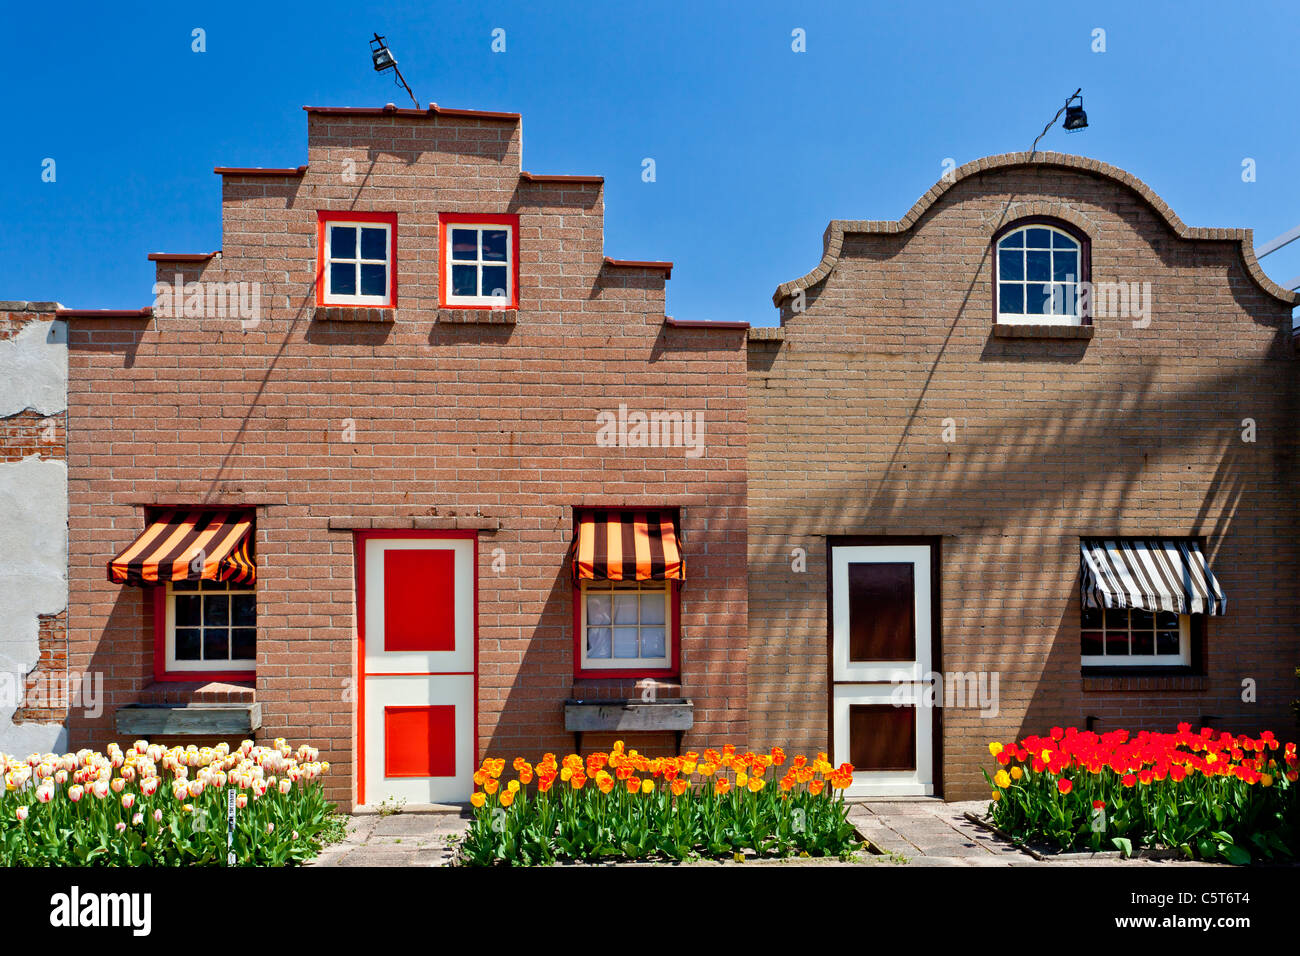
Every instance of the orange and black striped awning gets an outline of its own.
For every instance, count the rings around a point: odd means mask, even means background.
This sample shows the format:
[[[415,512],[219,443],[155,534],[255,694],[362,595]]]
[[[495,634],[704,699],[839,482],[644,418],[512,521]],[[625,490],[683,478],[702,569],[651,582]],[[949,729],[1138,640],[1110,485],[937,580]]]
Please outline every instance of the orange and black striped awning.
[[[205,511],[169,510],[160,514],[136,540],[108,564],[108,577],[111,582],[132,585],[160,584],[170,581],[214,580],[251,585],[255,580],[255,563],[252,554],[252,516],[246,511],[219,510]]]
[[[685,562],[681,552],[676,513],[672,511],[647,511],[593,510],[580,512],[571,549],[575,579],[629,581],[660,580],[685,580]]]

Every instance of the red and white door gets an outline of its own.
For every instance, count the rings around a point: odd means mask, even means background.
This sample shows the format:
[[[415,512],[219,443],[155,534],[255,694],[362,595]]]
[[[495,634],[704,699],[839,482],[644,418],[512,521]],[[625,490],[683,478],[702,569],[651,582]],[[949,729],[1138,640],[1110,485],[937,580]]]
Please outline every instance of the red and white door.
[[[361,532],[357,534],[361,667],[358,804],[376,805],[387,799],[400,799],[412,804],[466,802],[471,795],[476,743],[476,659],[477,541],[473,533]]]
[[[846,795],[879,797],[934,794],[932,722],[928,691],[932,650],[932,547],[925,544],[887,544],[883,545],[831,545],[830,554],[832,608],[831,691],[833,763],[851,762],[855,767],[854,782]]]

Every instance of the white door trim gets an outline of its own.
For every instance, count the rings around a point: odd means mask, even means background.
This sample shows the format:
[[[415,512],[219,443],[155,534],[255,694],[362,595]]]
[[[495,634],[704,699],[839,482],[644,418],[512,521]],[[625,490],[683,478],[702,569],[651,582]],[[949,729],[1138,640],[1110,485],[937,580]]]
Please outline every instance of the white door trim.
[[[849,761],[849,716],[851,704],[887,704],[911,706],[915,713],[915,771],[879,771],[855,770],[853,783],[845,792],[848,797],[930,796],[935,792],[933,757],[933,719],[927,677],[932,668],[932,545],[851,545],[830,547],[832,610],[831,700],[834,764]],[[915,640],[915,659],[909,662],[887,661],[849,661],[849,609],[848,574],[850,563],[909,563],[913,566]]]

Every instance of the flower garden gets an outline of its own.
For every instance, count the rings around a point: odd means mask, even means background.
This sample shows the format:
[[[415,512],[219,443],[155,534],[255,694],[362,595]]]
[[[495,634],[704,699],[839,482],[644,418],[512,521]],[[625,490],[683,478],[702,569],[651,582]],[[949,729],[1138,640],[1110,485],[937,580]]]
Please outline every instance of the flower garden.
[[[618,742],[610,753],[570,754],[558,763],[552,753],[534,766],[522,758],[513,759],[514,778],[504,781],[505,760],[488,758],[474,776],[473,820],[460,849],[460,863],[473,866],[549,864],[557,861],[680,860],[695,858],[731,858],[747,852],[763,856],[833,856],[846,854],[858,846],[854,828],[848,821],[843,792],[852,782],[852,766],[833,767],[822,752],[811,762],[799,755],[789,761],[779,747],[765,754],[737,753],[734,746],[676,757],[648,758]]]
[[[1300,853],[1300,762],[1294,741],[1282,745],[1270,731],[1253,738],[1204,729],[1194,732],[1186,722],[1174,733],[1112,731],[1104,734],[1053,727],[1047,737],[1029,736],[1017,742],[993,742],[988,747],[1000,767],[985,775],[993,789],[989,815],[995,825],[1018,840],[1042,842],[1063,849],[1118,849],[1127,856],[1137,849],[1174,849],[1187,858],[1243,864],[1259,860],[1292,860]]]
[[[226,863],[228,793],[235,791],[236,817],[233,847],[238,865],[290,865],[304,862],[319,853],[321,837],[329,830],[335,808],[325,801],[320,777],[330,768],[314,748],[304,745],[295,750],[281,738],[268,747],[246,740],[234,751],[226,743],[213,748],[166,748],[137,740],[127,752],[112,744],[104,754],[88,750],[62,755],[47,754],[18,759],[0,753],[6,786],[0,800],[0,866],[144,866],[217,865]]]

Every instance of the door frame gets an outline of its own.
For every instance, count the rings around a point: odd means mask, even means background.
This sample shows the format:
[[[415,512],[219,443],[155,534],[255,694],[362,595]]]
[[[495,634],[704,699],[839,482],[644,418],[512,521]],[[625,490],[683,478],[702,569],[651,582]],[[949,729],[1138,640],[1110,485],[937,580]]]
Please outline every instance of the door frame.
[[[473,620],[472,625],[473,639],[473,759],[476,764],[480,756],[479,717],[479,672],[480,668],[479,633],[479,535],[477,530],[456,530],[377,529],[353,531],[356,608],[357,655],[354,670],[356,693],[356,707],[354,721],[356,733],[355,762],[356,793],[354,805],[364,806],[366,734],[365,709],[366,679],[368,675],[366,669],[365,599],[366,591],[365,564],[367,541],[378,539],[390,539],[471,540],[473,547],[472,568]]]
[[[942,535],[826,535],[826,599],[827,621],[826,644],[826,682],[825,686],[828,752],[833,757],[835,750],[835,715],[834,640],[834,570],[833,552],[834,548],[893,546],[928,546],[930,551],[931,624],[929,664],[921,668],[923,674],[930,671],[941,671],[942,656]],[[943,721],[942,706],[930,707],[931,750],[934,796],[943,799]]]

